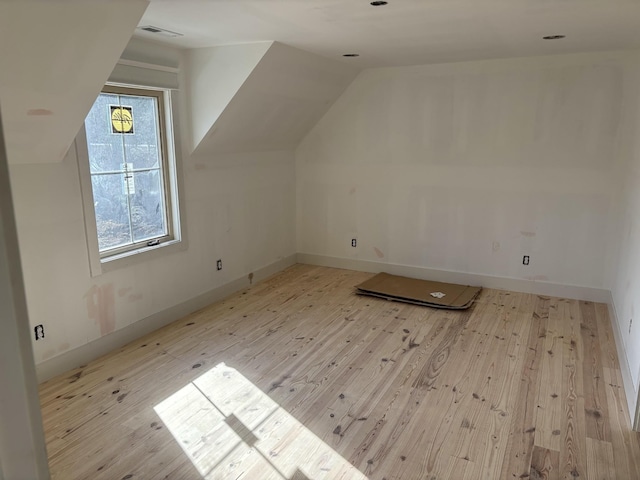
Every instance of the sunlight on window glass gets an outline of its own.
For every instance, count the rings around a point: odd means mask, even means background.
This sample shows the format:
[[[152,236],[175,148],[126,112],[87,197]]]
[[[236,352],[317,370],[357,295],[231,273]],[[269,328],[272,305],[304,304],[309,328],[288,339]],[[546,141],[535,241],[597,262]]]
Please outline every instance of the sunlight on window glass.
[[[366,476],[327,445],[235,369],[221,363],[153,408],[161,418],[204,479],[284,479],[289,480],[322,479],[367,480]]]

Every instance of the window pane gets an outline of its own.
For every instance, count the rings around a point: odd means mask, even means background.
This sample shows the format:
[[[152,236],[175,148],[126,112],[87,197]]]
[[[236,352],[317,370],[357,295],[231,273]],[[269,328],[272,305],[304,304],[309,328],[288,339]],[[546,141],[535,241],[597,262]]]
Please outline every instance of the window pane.
[[[140,90],[133,87],[106,87],[110,92],[100,94],[85,121],[96,216],[99,250],[106,255],[117,254],[146,245],[147,240],[171,236],[168,214],[171,195],[164,190],[166,186],[164,174],[166,159],[162,148],[163,120],[159,115],[163,97],[161,92]],[[118,249],[112,253],[104,251]]]
[[[128,162],[132,163],[134,169],[147,168],[158,168],[160,160],[158,129],[157,121],[158,117],[157,102],[156,98],[150,97],[142,97],[120,96],[121,104],[131,107],[131,112],[133,119],[133,134],[124,134],[123,137],[125,148],[125,154]]]
[[[125,176],[121,174],[92,175],[92,182],[99,246],[100,251],[128,244],[131,240],[128,205],[125,184]]]
[[[146,172],[136,172],[132,174],[134,179],[135,189],[130,196],[131,214],[133,229],[134,241],[137,242],[163,236],[167,233],[166,228],[165,213],[160,174],[158,170],[154,170]]]
[[[87,137],[88,150],[90,162],[91,173],[119,170],[124,162],[123,141],[123,134],[113,134],[112,129],[110,107],[119,104],[118,95],[104,94],[100,94],[85,121],[85,125]]]
[[[135,170],[145,168],[159,168],[159,154],[157,146],[153,144],[148,144],[132,145],[128,144],[125,148],[126,161],[131,164],[131,168]]]

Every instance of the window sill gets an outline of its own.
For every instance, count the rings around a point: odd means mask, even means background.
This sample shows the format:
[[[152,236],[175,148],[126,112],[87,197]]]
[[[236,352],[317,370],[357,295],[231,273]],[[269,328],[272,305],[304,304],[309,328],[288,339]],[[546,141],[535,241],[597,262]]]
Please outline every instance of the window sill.
[[[91,276],[93,277],[133,265],[141,262],[163,257],[176,252],[186,250],[186,241],[178,239],[164,242],[158,245],[145,247],[111,256],[100,259],[99,264],[91,267]]]

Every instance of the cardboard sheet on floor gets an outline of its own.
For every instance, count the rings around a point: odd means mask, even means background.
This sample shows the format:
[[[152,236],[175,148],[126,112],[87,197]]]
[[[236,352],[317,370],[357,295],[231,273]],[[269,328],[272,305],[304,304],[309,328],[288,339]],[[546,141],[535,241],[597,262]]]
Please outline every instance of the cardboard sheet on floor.
[[[481,287],[476,287],[416,279],[383,273],[379,273],[370,279],[356,286],[356,293],[396,301],[444,309],[467,309],[472,305],[474,300],[481,291]]]

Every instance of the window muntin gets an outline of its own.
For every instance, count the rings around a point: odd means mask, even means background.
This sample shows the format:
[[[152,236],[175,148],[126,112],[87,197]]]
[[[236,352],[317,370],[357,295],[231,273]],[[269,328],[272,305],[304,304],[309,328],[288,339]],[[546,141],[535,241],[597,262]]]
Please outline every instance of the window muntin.
[[[171,195],[166,142],[167,132],[165,125],[165,91],[124,87],[107,86],[96,100],[85,122],[85,127],[98,240],[100,256],[104,258],[156,244],[173,239],[171,212]]]

